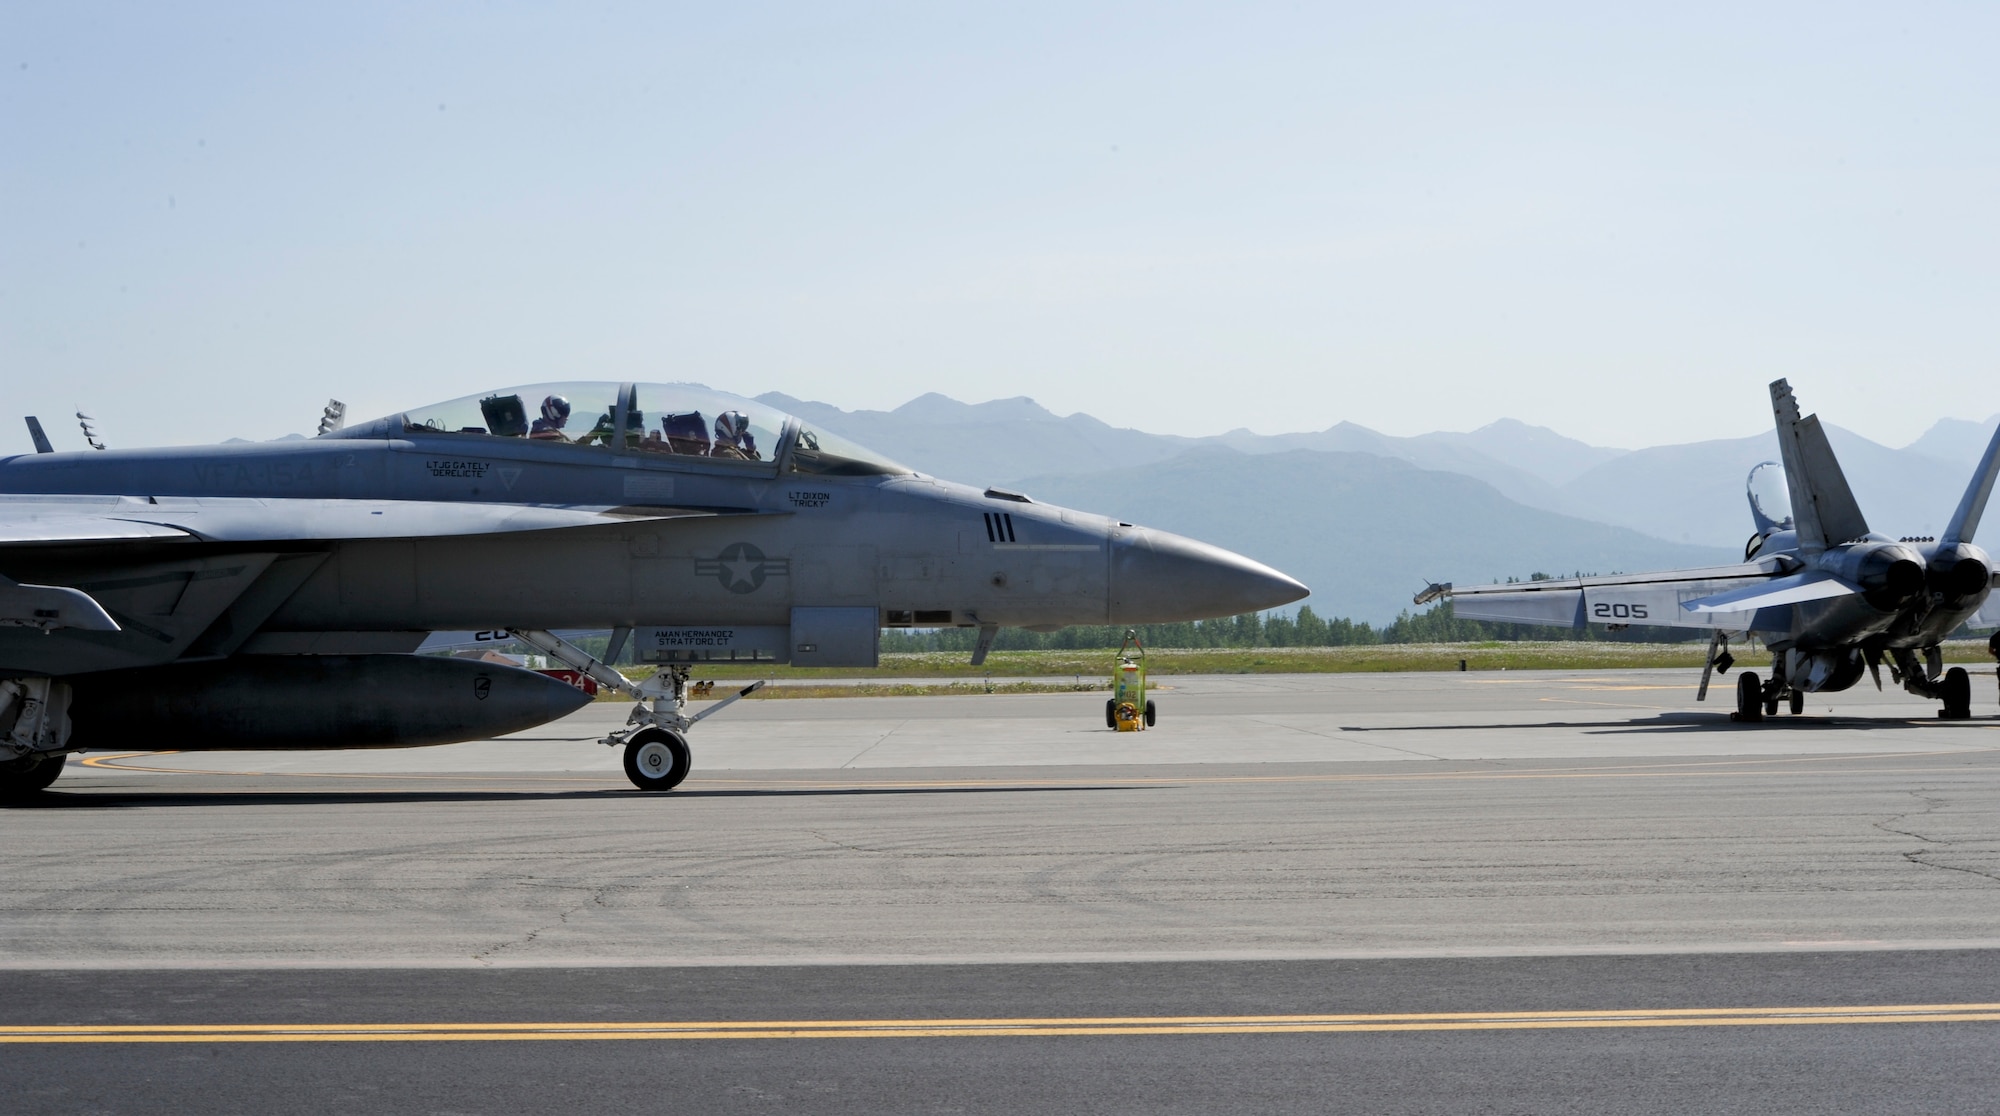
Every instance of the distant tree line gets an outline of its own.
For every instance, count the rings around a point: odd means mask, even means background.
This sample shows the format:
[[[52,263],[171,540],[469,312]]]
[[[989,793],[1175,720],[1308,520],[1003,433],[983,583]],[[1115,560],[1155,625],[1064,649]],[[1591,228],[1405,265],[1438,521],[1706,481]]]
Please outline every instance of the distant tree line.
[[[1133,626],[1081,625],[1044,633],[1010,628],[1000,630],[994,647],[1001,650],[1115,649],[1122,643],[1126,630],[1136,630],[1145,646],[1163,648],[1317,647],[1417,643],[1574,640],[1668,643],[1687,641],[1691,634],[1677,629],[1636,627],[1614,632],[1597,625],[1579,630],[1456,619],[1449,600],[1421,613],[1402,612],[1395,620],[1381,627],[1345,618],[1322,619],[1306,604],[1294,616],[1252,613],[1214,620]],[[884,630],[881,645],[883,652],[971,651],[978,635],[975,629],[950,628],[933,630]]]

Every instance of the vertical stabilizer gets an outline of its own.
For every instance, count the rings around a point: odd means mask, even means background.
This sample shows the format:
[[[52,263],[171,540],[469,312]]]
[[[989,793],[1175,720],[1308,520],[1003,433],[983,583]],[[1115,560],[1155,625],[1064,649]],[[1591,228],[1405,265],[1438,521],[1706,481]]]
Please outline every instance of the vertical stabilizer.
[[[1781,378],[1770,385],[1778,439],[1789,488],[1800,551],[1814,553],[1868,534],[1869,529],[1816,415],[1802,417],[1787,381]]]
[[[1958,543],[1972,540],[1996,481],[1996,473],[2000,473],[2000,429],[1997,429],[1976,469],[1971,482],[1940,540],[1942,549],[1954,548]]]

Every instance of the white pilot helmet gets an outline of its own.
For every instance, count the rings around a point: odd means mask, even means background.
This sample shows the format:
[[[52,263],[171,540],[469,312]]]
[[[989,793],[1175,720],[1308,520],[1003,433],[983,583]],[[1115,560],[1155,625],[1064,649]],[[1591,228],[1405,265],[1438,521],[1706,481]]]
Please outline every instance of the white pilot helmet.
[[[733,444],[740,442],[748,432],[748,419],[741,411],[725,411],[718,415],[714,425],[716,440]]]

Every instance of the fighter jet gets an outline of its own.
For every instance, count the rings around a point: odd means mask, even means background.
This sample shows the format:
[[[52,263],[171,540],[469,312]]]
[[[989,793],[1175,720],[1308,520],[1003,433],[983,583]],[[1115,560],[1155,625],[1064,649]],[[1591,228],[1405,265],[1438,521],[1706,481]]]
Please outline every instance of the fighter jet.
[[[1729,641],[1754,636],[1773,656],[1768,681],[1747,670],[1738,677],[1735,721],[1757,722],[1786,702],[1794,716],[1803,712],[1806,693],[1845,691],[1867,672],[1880,690],[1883,658],[1907,692],[1942,702],[1941,718],[1970,717],[1970,679],[1964,668],[1944,669],[1939,643],[1969,621],[1986,628],[2000,623],[1999,610],[1985,606],[2000,573],[1973,538],[2000,470],[2000,432],[1996,432],[1942,536],[1892,538],[1870,531],[1816,415],[1803,417],[1786,380],[1769,385],[1782,463],[1782,487],[1775,462],[1753,468],[1746,486],[1755,529],[1739,565],[1659,573],[1458,587],[1436,583],[1415,597],[1418,604],[1449,598],[1459,618],[1581,629],[1594,622],[1616,628],[1635,624],[1712,630],[1697,700],[1705,700],[1712,672],[1733,666]]]
[[[684,384],[555,383],[489,391],[350,426],[332,404],[315,439],[197,447],[41,452],[0,459],[0,793],[34,793],[54,781],[67,753],[107,749],[343,748],[439,744],[516,731],[568,714],[586,700],[573,686],[537,672],[484,662],[411,654],[433,630],[502,630],[637,700],[629,723],[605,741],[624,748],[626,773],[643,790],[670,790],[691,767],[685,704],[690,670],[702,663],[874,666],[882,627],[976,627],[979,662],[1001,628],[1161,622],[1225,616],[1282,605],[1307,595],[1301,583],[1241,555],[1169,533],[1038,502],[1025,493],[943,482],[755,401]],[[612,660],[625,648],[660,671],[641,684],[586,653],[555,630],[613,630]]]

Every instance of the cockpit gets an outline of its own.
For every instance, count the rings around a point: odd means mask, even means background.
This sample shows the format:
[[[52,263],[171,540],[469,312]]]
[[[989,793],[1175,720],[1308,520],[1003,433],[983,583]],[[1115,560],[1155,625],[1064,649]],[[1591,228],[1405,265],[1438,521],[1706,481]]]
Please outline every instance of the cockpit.
[[[569,382],[512,387],[419,408],[339,431],[326,437],[444,436],[470,443],[517,440],[587,451],[691,459],[735,469],[840,476],[901,475],[914,470],[764,404],[692,384]]]

